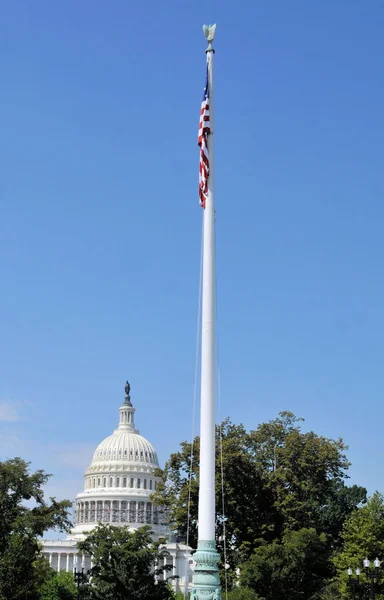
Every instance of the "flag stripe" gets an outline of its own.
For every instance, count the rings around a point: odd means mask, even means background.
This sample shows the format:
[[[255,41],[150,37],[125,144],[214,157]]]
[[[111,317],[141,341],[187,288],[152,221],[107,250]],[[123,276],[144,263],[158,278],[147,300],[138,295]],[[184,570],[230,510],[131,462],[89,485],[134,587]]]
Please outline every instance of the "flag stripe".
[[[200,113],[200,117],[198,135],[198,144],[200,148],[199,175],[199,194],[200,204],[204,209],[206,205],[206,200],[208,193],[208,182],[210,166],[209,164],[208,141],[208,136],[210,132],[209,94],[208,73],[208,66],[207,68],[206,81]]]

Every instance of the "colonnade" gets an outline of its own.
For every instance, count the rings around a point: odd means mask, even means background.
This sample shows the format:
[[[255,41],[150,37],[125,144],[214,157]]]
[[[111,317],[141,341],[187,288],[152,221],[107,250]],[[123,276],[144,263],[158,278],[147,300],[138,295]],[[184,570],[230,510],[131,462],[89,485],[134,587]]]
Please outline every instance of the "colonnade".
[[[85,489],[98,488],[106,489],[107,488],[141,489],[156,490],[157,486],[157,482],[156,479],[148,477],[132,477],[117,475],[106,475],[104,476],[87,476],[85,482]]]
[[[84,554],[80,554],[76,552],[69,552],[64,550],[63,552],[56,551],[50,552],[45,552],[45,555],[48,561],[50,566],[56,571],[60,571],[73,572],[76,567],[77,570],[81,570],[82,566],[86,565],[86,568],[92,567],[92,561],[89,561],[90,557],[86,557]]]
[[[101,500],[99,501],[81,501],[77,503],[76,510],[76,524],[87,523],[96,523],[100,522],[109,523],[130,523],[153,524],[159,524],[160,516],[159,507],[153,506],[151,502],[137,501],[111,500]]]
[[[85,570],[93,567],[92,559],[89,555],[80,554],[77,552],[70,552],[63,550],[63,552],[56,551],[52,552],[44,552],[50,566],[56,571],[60,571],[73,572],[75,568],[80,571],[83,566]],[[168,570],[164,569],[164,572],[157,578],[166,580],[170,576],[176,574],[176,554],[169,554],[162,559],[163,563],[162,565],[158,564],[158,566],[168,566],[173,567]],[[181,573],[181,580],[185,579],[185,573]]]

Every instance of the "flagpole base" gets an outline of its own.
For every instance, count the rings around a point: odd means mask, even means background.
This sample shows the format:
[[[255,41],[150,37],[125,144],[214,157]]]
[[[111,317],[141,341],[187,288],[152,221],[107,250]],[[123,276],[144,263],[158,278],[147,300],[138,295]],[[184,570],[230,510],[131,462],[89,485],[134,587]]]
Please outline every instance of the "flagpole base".
[[[193,556],[195,563],[191,595],[189,600],[222,600],[218,563],[220,557],[216,550],[216,544],[213,539],[212,541],[199,541],[197,550]]]

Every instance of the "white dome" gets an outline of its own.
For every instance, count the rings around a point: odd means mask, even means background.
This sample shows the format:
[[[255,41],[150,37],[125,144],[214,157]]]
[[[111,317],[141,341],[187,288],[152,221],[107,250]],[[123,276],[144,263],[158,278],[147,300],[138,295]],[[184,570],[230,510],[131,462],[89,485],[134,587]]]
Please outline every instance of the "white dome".
[[[130,401],[130,386],[127,381],[125,388],[125,400],[119,409],[120,417],[119,425],[113,434],[104,439],[95,450],[92,461],[85,473],[84,491],[76,496],[76,525],[71,534],[80,537],[94,528],[99,521],[137,528],[147,523],[158,535],[164,526],[160,521],[159,508],[153,505],[151,496],[155,492],[158,481],[156,470],[159,466],[157,454],[152,444],[139,433],[134,424],[135,409]]]
[[[96,471],[102,473],[114,471],[123,471],[127,472],[134,471],[140,471],[151,473],[159,466],[158,459],[155,449],[149,441],[143,437],[135,427],[134,419],[135,413],[135,409],[132,405],[129,394],[130,386],[127,395],[126,393],[125,401],[119,409],[120,417],[120,421],[117,429],[109,436],[103,440],[95,450],[92,461],[87,470],[86,475],[94,475]]]
[[[132,462],[158,467],[158,457],[151,443],[138,433],[129,430],[117,429],[114,433],[101,442],[97,448],[93,456],[92,465],[96,463],[107,462],[127,461]]]

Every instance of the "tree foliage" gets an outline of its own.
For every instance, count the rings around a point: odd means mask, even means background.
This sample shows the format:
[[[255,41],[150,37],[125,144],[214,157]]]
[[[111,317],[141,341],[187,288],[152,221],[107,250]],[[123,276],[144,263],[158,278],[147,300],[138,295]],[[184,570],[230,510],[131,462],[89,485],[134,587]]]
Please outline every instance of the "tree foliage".
[[[52,570],[51,576],[41,588],[40,596],[40,600],[76,600],[77,596],[77,592],[73,574],[62,571],[56,573]]]
[[[228,575],[230,583],[234,584],[233,569],[240,564],[245,570],[243,583],[262,598],[286,598],[286,589],[295,590],[296,598],[307,598],[319,592],[335,571],[330,555],[342,546],[341,534],[344,522],[366,499],[366,489],[355,485],[350,487],[345,484],[350,464],[346,456],[347,447],[341,439],[333,440],[310,431],[302,432],[302,420],[289,412],[282,412],[275,420],[259,425],[254,431],[248,431],[241,425],[234,425],[228,418],[217,429],[216,460],[216,535],[219,551],[223,550],[224,525],[227,545],[227,560],[232,568]],[[189,502],[190,527],[189,544],[196,548],[199,477],[199,437],[193,441],[193,460],[191,465],[191,444],[183,441],[179,451],[171,455],[164,468],[157,473],[161,480],[153,497],[155,504],[166,506],[173,526],[180,536],[186,540]],[[224,479],[222,483],[220,458],[222,452]],[[224,489],[224,511],[221,492],[222,484]]]
[[[260,596],[250,588],[242,586],[238,587],[235,587],[228,592],[228,598],[226,599],[224,592],[223,595],[224,600],[266,600]]]
[[[65,530],[69,528],[70,524],[68,512],[72,502],[66,500],[59,502],[53,497],[47,502],[44,497],[43,486],[51,476],[40,470],[30,474],[28,463],[19,458],[16,458],[0,463],[0,600],[37,600],[39,596],[39,590],[48,576],[48,568],[41,551],[41,545],[38,538],[48,530],[54,528]]]
[[[366,498],[366,489],[357,486],[347,487],[344,483],[349,465],[346,455],[346,447],[342,440],[331,440],[311,432],[302,432],[299,418],[288,412],[283,412],[274,420],[259,426],[256,430],[247,432],[242,425],[233,425],[228,418],[217,428],[216,467],[216,532],[219,539],[223,537],[223,526],[225,522],[227,546],[243,558],[247,558],[258,543],[280,540],[286,532],[307,528],[312,528],[331,536],[332,542],[337,546],[344,519]],[[194,440],[194,460],[190,465],[191,444],[183,441],[180,451],[171,455],[163,471],[157,471],[161,479],[154,497],[155,503],[166,506],[175,529],[185,540],[188,520],[188,498],[190,492],[190,544],[196,547],[197,533],[198,487],[199,467],[199,437]],[[221,492],[220,437],[222,441],[225,507],[223,512]]]
[[[131,531],[127,528],[107,525],[100,525],[78,545],[79,551],[92,556],[93,566],[91,571],[92,583],[88,588],[89,596],[92,600],[126,600],[130,598],[137,600],[169,600],[174,598],[170,585],[162,578],[165,571],[164,558],[168,553],[152,540],[151,532],[149,527],[143,527],[137,530]]]
[[[250,446],[250,438],[244,427],[234,425],[227,418],[217,430],[216,490],[217,538],[222,540],[225,523],[227,539],[231,540],[232,547],[237,549],[240,544],[250,543],[256,537],[268,536],[268,528],[274,521],[273,498],[265,484],[263,471],[254,459]],[[197,542],[197,524],[199,473],[199,437],[194,439],[194,460],[190,463],[191,444],[182,442],[180,451],[171,455],[163,471],[158,470],[156,474],[162,478],[153,497],[154,502],[167,508],[172,524],[182,538],[187,539],[188,499],[190,494],[190,525],[189,544],[195,547]],[[225,515],[223,511],[221,493],[221,471],[219,458],[220,454],[220,428],[223,448],[224,487],[225,501]]]
[[[353,512],[345,522],[341,536],[343,543],[342,549],[334,556],[334,563],[336,567],[340,584],[340,588],[344,596],[348,596],[349,588],[347,569],[352,568],[354,574],[357,567],[361,569],[360,581],[363,586],[367,586],[369,583],[363,565],[363,560],[368,556],[372,561],[378,556],[382,561],[384,558],[384,496],[377,492],[368,500],[366,505],[362,507],[357,511]],[[377,598],[384,597],[384,582],[380,582],[377,588],[378,594]]]
[[[274,600],[279,597],[288,600],[296,600],[300,598],[310,599],[323,585],[324,581],[328,579],[332,573],[329,558],[330,551],[326,533],[318,534],[315,529],[303,529],[296,531],[288,531],[283,537],[281,541],[277,540],[269,544],[264,544],[255,549],[254,553],[243,566],[241,573],[241,583],[252,589],[266,600]]]

